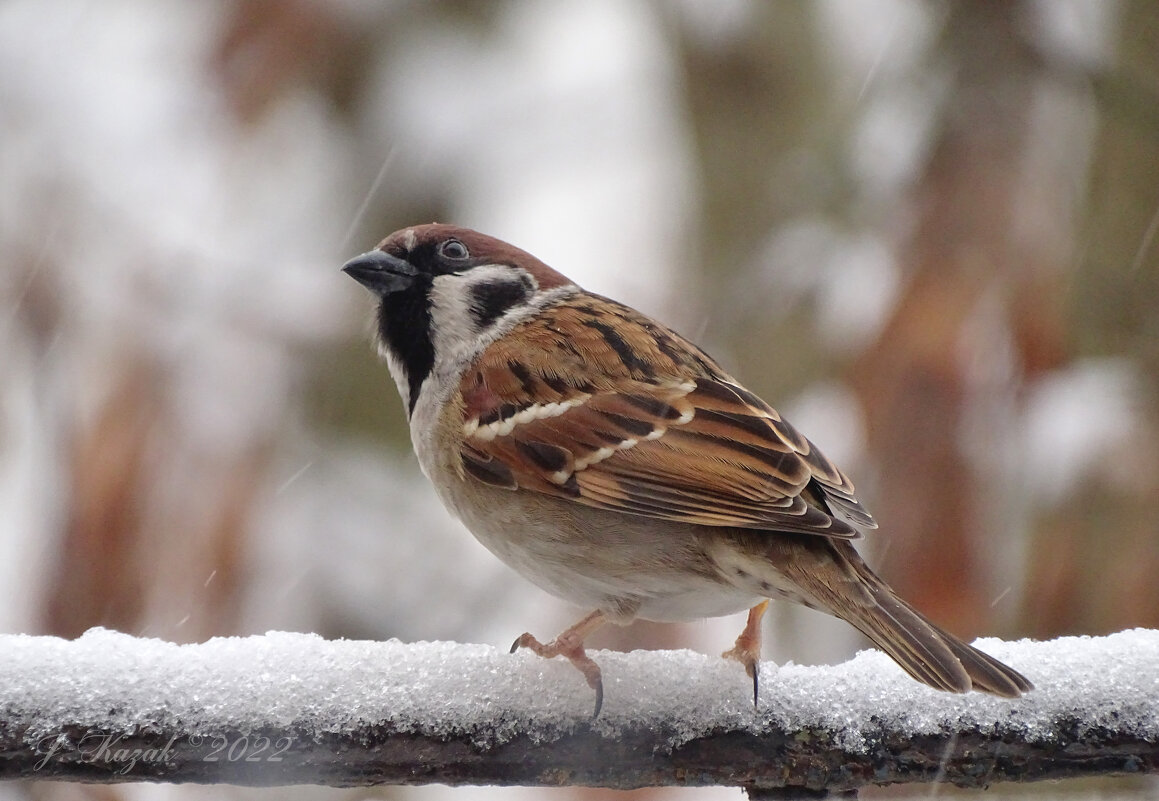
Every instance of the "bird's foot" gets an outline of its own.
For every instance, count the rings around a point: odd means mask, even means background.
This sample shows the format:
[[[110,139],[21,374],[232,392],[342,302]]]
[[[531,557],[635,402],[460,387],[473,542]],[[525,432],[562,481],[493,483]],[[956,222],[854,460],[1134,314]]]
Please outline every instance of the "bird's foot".
[[[761,630],[760,625],[761,619],[769,604],[768,599],[758,604],[749,610],[748,617],[745,628],[736,640],[733,648],[723,653],[722,657],[740,662],[745,668],[746,674],[753,680],[753,699],[754,707],[758,705],[759,689],[759,665],[761,649]]]
[[[511,654],[520,648],[527,648],[543,658],[565,657],[581,672],[587,683],[595,692],[595,705],[592,719],[598,717],[602,707],[603,695],[602,672],[598,665],[585,652],[583,642],[585,637],[605,622],[603,613],[596,611],[562,633],[549,643],[542,643],[529,633],[524,633],[517,638],[511,647]]]

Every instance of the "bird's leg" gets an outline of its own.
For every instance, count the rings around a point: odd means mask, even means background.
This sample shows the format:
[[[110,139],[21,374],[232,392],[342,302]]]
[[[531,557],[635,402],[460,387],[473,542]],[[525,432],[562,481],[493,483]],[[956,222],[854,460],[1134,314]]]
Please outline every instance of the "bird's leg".
[[[583,643],[587,636],[607,622],[603,613],[597,610],[591,613],[546,644],[541,643],[529,633],[525,633],[516,639],[511,648],[511,654],[521,647],[529,649],[541,657],[550,658],[557,656],[564,656],[582,673],[588,684],[596,692],[595,707],[592,717],[597,717],[602,707],[603,699],[602,673],[599,667],[584,651]]]
[[[758,701],[759,681],[759,673],[758,668],[761,649],[761,619],[769,604],[769,600],[765,600],[750,609],[745,627],[736,640],[734,647],[721,655],[725,658],[732,659],[744,665],[747,674],[753,681],[753,699],[755,707]]]

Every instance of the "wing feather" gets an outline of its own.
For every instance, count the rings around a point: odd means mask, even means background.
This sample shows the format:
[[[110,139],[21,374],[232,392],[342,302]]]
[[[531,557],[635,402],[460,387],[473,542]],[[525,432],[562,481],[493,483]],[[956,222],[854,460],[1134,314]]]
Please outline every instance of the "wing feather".
[[[521,324],[518,338],[505,337],[490,345],[463,377],[460,385],[465,441],[462,451],[465,478],[515,490],[547,493],[605,509],[689,523],[808,533],[844,539],[860,536],[855,526],[874,527],[873,519],[861,505],[848,478],[764,401],[739,385],[698,348],[657,323],[615,302],[576,295]],[[608,303],[614,312],[614,325],[608,325]],[[517,354],[510,343],[516,339],[524,345]]]

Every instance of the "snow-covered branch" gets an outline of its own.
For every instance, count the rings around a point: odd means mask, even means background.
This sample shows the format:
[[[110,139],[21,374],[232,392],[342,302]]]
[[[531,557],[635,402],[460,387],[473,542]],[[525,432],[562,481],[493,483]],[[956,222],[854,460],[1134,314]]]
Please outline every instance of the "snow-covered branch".
[[[871,650],[835,667],[763,666],[760,708],[753,710],[749,682],[737,664],[687,651],[596,654],[604,668],[606,697],[601,717],[592,722],[590,690],[567,664],[475,644],[326,641],[311,635],[278,633],[182,646],[95,629],[76,641],[20,636],[0,636],[0,777],[116,781],[224,782],[247,785],[420,783],[638,786],[653,785],[732,785],[842,790],[874,783],[945,781],[967,786],[1071,776],[1159,772],[1159,631],[1135,630],[1101,638],[1067,638],[1044,643],[983,640],[976,644],[1026,673],[1040,688],[1016,701],[938,693],[913,683],[884,656]]]

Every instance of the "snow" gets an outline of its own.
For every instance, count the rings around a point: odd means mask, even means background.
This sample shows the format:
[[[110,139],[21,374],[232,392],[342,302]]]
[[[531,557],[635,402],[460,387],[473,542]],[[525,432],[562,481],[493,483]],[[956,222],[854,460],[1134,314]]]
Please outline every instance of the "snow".
[[[31,722],[25,741],[32,742],[70,726],[120,732],[136,727],[177,728],[192,733],[247,732],[263,726],[292,727],[305,734],[352,733],[369,724],[384,724],[398,731],[438,737],[465,736],[482,747],[523,735],[545,742],[585,725],[610,738],[625,730],[650,730],[669,748],[719,730],[820,729],[832,731],[839,746],[863,751],[883,729],[916,735],[963,729],[1000,730],[1028,741],[1049,741],[1059,721],[1080,720],[1087,725],[1159,739],[1159,630],[1134,629],[1103,637],[1068,637],[1046,642],[981,639],[976,645],[1028,674],[1038,689],[1017,700],[940,693],[913,682],[880,651],[864,651],[846,663],[828,667],[762,665],[760,707],[752,708],[750,683],[737,663],[689,651],[593,652],[604,671],[606,698],[600,718],[590,721],[594,696],[577,672],[562,659],[544,660],[525,651],[512,655],[486,644],[329,641],[315,635],[277,632],[182,645],[94,628],[75,641],[23,635],[0,636],[0,715],[11,724]]]

